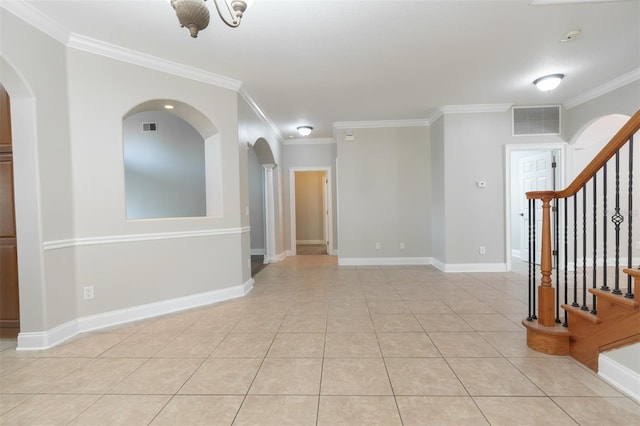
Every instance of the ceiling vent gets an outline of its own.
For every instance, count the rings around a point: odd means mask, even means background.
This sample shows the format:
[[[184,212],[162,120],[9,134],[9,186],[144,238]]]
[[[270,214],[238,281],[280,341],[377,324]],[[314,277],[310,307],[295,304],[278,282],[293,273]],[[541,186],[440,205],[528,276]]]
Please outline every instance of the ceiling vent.
[[[145,122],[147,123],[143,123],[143,132],[156,132],[157,130],[157,122]]]
[[[553,106],[516,107],[514,107],[512,116],[513,136],[528,135],[559,135],[561,123],[560,118],[560,105]]]

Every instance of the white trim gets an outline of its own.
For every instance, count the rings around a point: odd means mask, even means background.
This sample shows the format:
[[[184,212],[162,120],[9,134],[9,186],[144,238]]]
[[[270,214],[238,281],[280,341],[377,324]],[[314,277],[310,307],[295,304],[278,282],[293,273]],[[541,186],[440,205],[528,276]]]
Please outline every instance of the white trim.
[[[250,253],[253,257],[253,255],[260,255],[264,256],[265,254],[265,249],[263,248],[261,249],[252,249],[251,248]]]
[[[31,332],[19,333],[17,350],[41,350],[50,348],[71,339],[80,333],[87,332],[168,314],[174,313],[244,296],[250,292],[255,281],[251,279],[244,284],[212,291],[133,307],[75,319],[45,332]]]
[[[68,47],[117,60],[185,78],[219,87],[237,91],[241,88],[242,82],[234,79],[175,62],[160,58],[130,49],[108,43],[88,37],[76,34],[71,34],[67,43]]]
[[[388,257],[387,258],[378,257],[376,258],[338,258],[338,265],[343,266],[365,266],[388,265],[432,265],[432,258],[426,257],[395,258]]]
[[[513,104],[472,104],[468,105],[447,105],[439,107],[442,114],[456,114],[479,113],[490,113],[505,112],[511,108]]]
[[[284,139],[277,126],[262,110],[244,87],[240,87],[238,91],[239,94],[245,101],[257,116],[268,126],[272,129],[272,130],[281,140]]]
[[[282,145],[306,145],[327,144],[336,144],[336,140],[333,138],[292,138],[284,141]]]
[[[43,32],[64,45],[66,45],[70,37],[71,33],[58,23],[39,11],[26,1],[2,1],[0,4],[1,7],[23,20],[35,28]]]
[[[521,250],[513,249],[511,249],[511,255],[512,259],[513,257],[517,258],[521,258],[522,255]]]
[[[427,122],[431,125],[437,121],[438,119],[444,115],[441,109],[439,108],[435,108],[432,112],[427,118]]]
[[[570,109],[606,94],[635,81],[640,79],[640,67],[628,73],[618,77],[608,82],[575,97],[571,98],[562,104],[565,108]]]
[[[438,261],[434,261],[433,264],[436,268],[443,272],[448,273],[459,273],[482,272],[507,272],[507,265],[504,263],[490,263],[468,264],[445,264]]]
[[[640,374],[632,370],[612,359],[605,354],[601,353],[598,360],[598,375],[617,388],[630,396],[637,401],[640,402]]]
[[[422,127],[429,126],[430,123],[425,119],[408,119],[406,120],[389,120],[367,121],[357,121],[335,122],[333,124],[334,130],[339,129],[368,128],[385,128],[408,127]]]
[[[296,245],[310,245],[325,244],[325,241],[323,240],[296,240]]]
[[[106,244],[114,244],[134,242],[173,239],[200,237],[241,234],[250,232],[250,227],[246,226],[241,228],[215,229],[192,231],[141,234],[119,235],[111,236],[91,237],[61,240],[47,241],[43,243],[43,250],[52,250],[80,246]]]

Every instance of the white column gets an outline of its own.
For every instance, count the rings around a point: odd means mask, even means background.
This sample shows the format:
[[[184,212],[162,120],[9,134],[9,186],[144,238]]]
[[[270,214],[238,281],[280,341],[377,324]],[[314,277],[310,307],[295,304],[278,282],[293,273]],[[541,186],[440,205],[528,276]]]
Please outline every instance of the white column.
[[[265,233],[265,250],[264,263],[270,263],[275,262],[276,258],[275,211],[274,178],[273,169],[275,168],[275,164],[263,164],[264,201]]]

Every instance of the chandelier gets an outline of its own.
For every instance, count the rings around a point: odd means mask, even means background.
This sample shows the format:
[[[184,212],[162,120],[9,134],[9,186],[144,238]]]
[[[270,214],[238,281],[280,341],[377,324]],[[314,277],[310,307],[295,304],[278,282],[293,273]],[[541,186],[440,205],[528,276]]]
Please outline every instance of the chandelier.
[[[171,4],[174,9],[182,27],[186,27],[190,31],[191,37],[196,38],[199,31],[204,29],[208,26],[210,18],[209,10],[205,4],[205,0],[171,0]],[[247,2],[240,0],[212,0],[221,19],[227,25],[234,28],[240,25],[243,14],[247,7]],[[223,14],[218,2],[223,2],[226,10]],[[225,13],[229,15],[230,19],[225,18]]]

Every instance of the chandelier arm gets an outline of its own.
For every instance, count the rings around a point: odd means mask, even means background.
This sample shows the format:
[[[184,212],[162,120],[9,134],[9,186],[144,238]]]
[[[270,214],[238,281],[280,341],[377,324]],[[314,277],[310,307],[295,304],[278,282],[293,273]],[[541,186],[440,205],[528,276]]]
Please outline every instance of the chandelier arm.
[[[221,19],[226,25],[230,27],[235,28],[239,26],[241,21],[236,17],[234,17],[232,22],[228,22],[221,12],[220,8],[218,4],[218,0],[212,0],[216,8],[218,14]],[[230,15],[234,16],[234,14],[230,7],[228,2],[226,1],[228,0],[223,0],[227,8]]]

